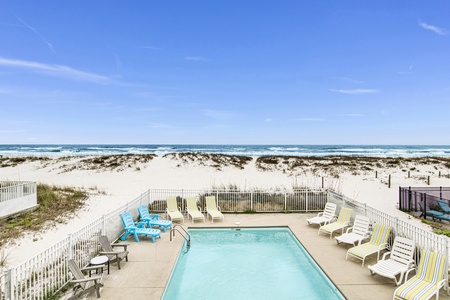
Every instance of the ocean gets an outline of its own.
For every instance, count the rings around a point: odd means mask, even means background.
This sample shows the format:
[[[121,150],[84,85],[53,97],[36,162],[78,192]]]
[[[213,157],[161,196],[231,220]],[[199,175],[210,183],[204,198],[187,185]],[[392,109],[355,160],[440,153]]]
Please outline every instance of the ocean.
[[[266,156],[270,155],[287,156],[358,156],[385,157],[422,157],[427,156],[450,157],[450,145],[160,145],[156,144],[152,145],[112,144],[108,145],[104,144],[100,145],[81,145],[58,144],[46,145],[42,144],[36,145],[30,144],[0,145],[0,155],[7,156],[91,156],[106,155],[129,154],[154,154],[160,156],[170,153],[183,153],[187,152],[221,154],[247,156]]]

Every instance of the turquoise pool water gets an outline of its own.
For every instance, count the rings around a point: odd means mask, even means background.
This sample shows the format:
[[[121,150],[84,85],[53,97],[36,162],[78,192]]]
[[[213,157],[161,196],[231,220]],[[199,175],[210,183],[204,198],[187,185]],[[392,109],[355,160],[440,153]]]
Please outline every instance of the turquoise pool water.
[[[192,229],[188,231],[191,236],[191,246],[189,251],[183,246],[163,296],[164,300],[183,299],[318,299],[345,299],[342,295],[311,258],[288,228],[264,228],[262,229],[242,229],[238,231],[231,229]]]

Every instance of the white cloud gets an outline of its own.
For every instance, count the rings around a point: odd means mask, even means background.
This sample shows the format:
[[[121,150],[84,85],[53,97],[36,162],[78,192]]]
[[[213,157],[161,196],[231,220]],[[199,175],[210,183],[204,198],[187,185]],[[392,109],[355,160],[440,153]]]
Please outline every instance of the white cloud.
[[[102,84],[113,84],[120,85],[120,83],[107,76],[81,71],[67,66],[61,65],[54,65],[37,62],[13,59],[4,58],[0,57],[0,66],[27,69],[34,71],[59,77],[62,77],[80,81],[85,81],[93,83]]]
[[[208,61],[210,60],[206,58],[201,56],[189,56],[184,58],[186,59],[184,60],[197,61]]]
[[[330,89],[331,92],[333,92],[347,94],[354,94],[352,95],[361,94],[374,94],[379,93],[379,91],[375,89],[352,89],[348,90],[342,89]]]
[[[16,16],[15,16],[24,26],[33,32],[44,41],[44,42],[52,53],[56,54],[56,52],[52,44],[39,32],[33,27],[28,24],[20,18]]]
[[[274,120],[271,118],[267,118],[263,121],[267,122],[271,122]]]
[[[437,34],[440,35],[447,35],[449,32],[445,29],[432,25],[426,23],[421,21],[418,22],[418,24],[423,28],[432,31]]]

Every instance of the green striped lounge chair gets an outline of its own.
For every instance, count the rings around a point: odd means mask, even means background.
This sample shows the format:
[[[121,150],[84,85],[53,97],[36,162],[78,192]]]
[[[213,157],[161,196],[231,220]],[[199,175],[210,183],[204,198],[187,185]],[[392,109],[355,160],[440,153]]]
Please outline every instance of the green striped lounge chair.
[[[417,271],[417,274],[412,278],[396,289],[394,293],[393,299],[422,300],[429,299],[435,295],[437,300],[439,297],[439,290],[447,283],[444,275],[447,271],[446,255],[425,249],[422,254]]]
[[[331,239],[334,232],[340,230],[344,233],[344,229],[349,226],[350,226],[350,221],[352,216],[353,210],[349,208],[342,207],[339,214],[337,221],[324,225],[319,228],[318,234],[319,236],[322,231],[322,233],[329,234]]]
[[[377,262],[380,256],[380,252],[388,247],[388,240],[390,233],[391,229],[392,228],[384,224],[375,224],[373,232],[370,241],[351,248],[347,251],[346,258],[347,261],[349,255],[350,256],[362,260],[362,267],[364,267],[366,257],[371,255],[377,253]]]

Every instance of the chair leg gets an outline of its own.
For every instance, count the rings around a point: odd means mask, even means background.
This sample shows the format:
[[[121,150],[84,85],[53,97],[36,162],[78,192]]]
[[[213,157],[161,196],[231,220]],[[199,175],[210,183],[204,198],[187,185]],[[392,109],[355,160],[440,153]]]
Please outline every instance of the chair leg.
[[[98,298],[102,297],[100,295],[99,285],[97,281],[98,280],[94,280],[95,288],[97,296],[97,298]]]

